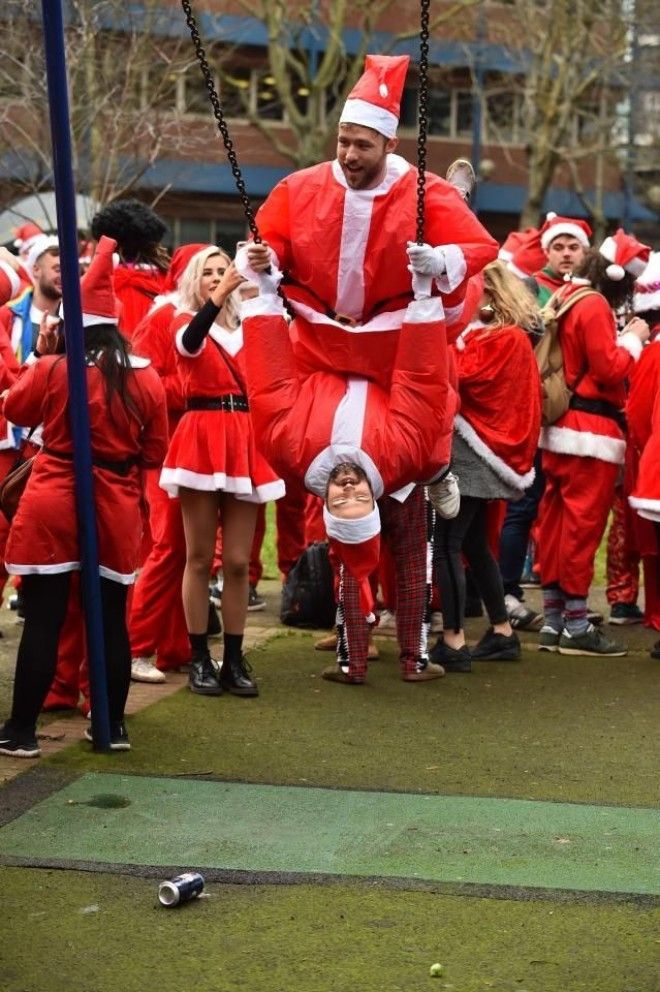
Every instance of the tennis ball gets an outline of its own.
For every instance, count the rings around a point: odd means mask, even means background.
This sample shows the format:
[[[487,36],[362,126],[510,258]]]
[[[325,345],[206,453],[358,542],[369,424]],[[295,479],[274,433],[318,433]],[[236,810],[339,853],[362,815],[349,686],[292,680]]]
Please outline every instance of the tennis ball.
[[[431,977],[440,977],[443,973],[443,965],[439,963],[434,963],[430,968],[429,973]]]

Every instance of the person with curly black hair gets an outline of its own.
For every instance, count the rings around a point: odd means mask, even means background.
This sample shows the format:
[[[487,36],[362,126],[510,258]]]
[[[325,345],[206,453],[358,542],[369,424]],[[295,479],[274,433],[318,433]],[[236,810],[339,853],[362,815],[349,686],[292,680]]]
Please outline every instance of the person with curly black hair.
[[[162,242],[167,230],[165,223],[150,207],[135,198],[113,201],[100,210],[91,220],[91,233],[96,240],[105,235],[116,240],[120,262],[114,271],[114,291],[121,304],[119,324],[120,331],[130,339],[139,322],[146,316],[155,298],[163,291],[170,260],[168,253]]]

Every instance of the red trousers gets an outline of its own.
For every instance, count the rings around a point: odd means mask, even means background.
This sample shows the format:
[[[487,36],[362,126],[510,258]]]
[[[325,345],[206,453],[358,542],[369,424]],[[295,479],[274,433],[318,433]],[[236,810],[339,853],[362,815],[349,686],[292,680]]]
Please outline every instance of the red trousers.
[[[149,470],[146,474],[145,494],[150,507],[150,521],[153,545],[136,583],[129,612],[128,630],[133,657],[149,657],[156,654],[156,666],[162,670],[177,668],[190,662],[190,648],[182,601],[182,581],[186,560],[186,546],[179,500],[172,499],[158,486],[159,470]]]
[[[587,598],[594,572],[594,560],[605,530],[614,495],[619,466],[593,458],[543,451],[543,469],[546,479],[546,486],[539,510],[538,557],[542,586],[558,585],[568,598]]]
[[[379,500],[382,539],[386,542],[394,560],[397,594],[397,636],[400,648],[400,664],[403,672],[417,670],[419,663],[427,661],[431,567],[430,526],[423,487],[416,487],[403,505],[389,496]],[[337,653],[339,664],[348,665],[349,676],[363,678],[366,672],[369,629],[359,602],[359,585],[342,565],[340,570],[338,604],[338,642]]]
[[[635,513],[630,506],[623,486],[616,486],[613,505],[613,513],[607,540],[607,586],[606,593],[608,603],[636,604],[639,590],[639,568],[640,556],[636,547],[634,531],[634,519]]]
[[[72,572],[67,611],[59,639],[56,672],[48,694],[43,705],[44,710],[63,708],[75,708],[79,705],[86,715],[89,709],[90,692],[85,629],[80,590],[80,572]]]

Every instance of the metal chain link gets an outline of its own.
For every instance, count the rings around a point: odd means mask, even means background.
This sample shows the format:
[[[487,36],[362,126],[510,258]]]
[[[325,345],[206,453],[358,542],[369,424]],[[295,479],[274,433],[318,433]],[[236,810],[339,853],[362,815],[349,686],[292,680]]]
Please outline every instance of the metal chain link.
[[[256,244],[261,241],[246,187],[224,116],[211,70],[208,63],[193,11],[189,0],[181,0],[182,5],[195,50],[212,106],[214,116],[224,144],[231,169],[249,228]]]
[[[421,6],[420,31],[419,95],[419,126],[417,146],[418,171],[417,186],[417,216],[416,239],[418,244],[424,244],[425,208],[425,185],[426,163],[428,120],[428,78],[429,56],[429,18],[430,0],[420,0]]]

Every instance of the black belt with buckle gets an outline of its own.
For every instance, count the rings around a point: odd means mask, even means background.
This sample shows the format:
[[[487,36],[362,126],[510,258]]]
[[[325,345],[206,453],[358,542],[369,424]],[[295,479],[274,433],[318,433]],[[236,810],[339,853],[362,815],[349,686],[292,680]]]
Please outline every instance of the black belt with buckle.
[[[569,408],[606,417],[616,422],[624,433],[627,428],[625,414],[615,406],[607,401],[603,400],[588,398],[573,394],[570,400]]]
[[[188,397],[186,401],[186,410],[219,410],[229,412],[249,412],[249,405],[246,396],[241,394],[225,394],[217,397],[194,396]]]
[[[138,457],[131,457],[117,461],[105,459],[92,454],[92,465],[96,467],[101,468],[123,477],[127,476],[133,468],[139,465],[140,461]],[[73,462],[73,453],[61,451],[44,446],[42,450],[44,453],[61,460]]]

